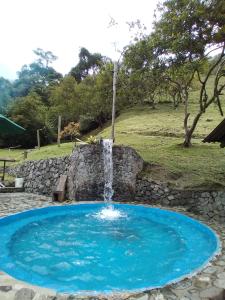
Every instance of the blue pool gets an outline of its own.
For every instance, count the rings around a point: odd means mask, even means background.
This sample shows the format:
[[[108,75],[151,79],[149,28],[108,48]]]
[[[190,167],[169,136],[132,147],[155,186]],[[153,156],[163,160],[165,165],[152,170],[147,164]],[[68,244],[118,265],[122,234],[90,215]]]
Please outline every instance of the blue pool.
[[[0,219],[0,269],[16,278],[33,284],[55,289],[60,292],[93,292],[102,293],[121,291],[134,291],[163,286],[168,283],[173,282],[196,271],[208,262],[219,249],[219,240],[210,228],[190,218],[178,213],[139,205],[116,204],[113,210],[120,213],[114,218],[105,218],[100,214],[105,204],[80,204],[74,205],[49,207],[28,211]]]

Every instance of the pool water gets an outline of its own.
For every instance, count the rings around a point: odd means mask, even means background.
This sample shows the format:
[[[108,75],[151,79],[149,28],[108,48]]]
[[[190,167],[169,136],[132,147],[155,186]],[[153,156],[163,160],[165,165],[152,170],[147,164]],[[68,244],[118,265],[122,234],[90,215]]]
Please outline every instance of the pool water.
[[[77,205],[50,207],[29,211],[0,219],[0,230],[1,234],[0,245],[0,269],[17,278],[33,284],[55,289],[61,292],[86,292],[90,291],[100,293],[104,292],[133,291],[163,286],[197,270],[209,261],[219,248],[219,242],[213,231],[199,222],[180,214],[155,208],[141,206],[117,204],[114,208],[120,212],[117,218],[103,218],[100,212],[104,208],[104,204],[81,204]]]

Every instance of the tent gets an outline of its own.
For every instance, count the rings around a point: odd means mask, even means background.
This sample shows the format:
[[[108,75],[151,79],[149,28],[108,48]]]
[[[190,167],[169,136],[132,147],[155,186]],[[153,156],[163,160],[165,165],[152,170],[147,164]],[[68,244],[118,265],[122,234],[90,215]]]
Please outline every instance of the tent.
[[[25,129],[17,124],[6,117],[0,114],[0,136],[5,135],[15,135],[23,133],[25,130]]]
[[[208,136],[203,140],[204,144],[205,142],[209,143],[214,142],[218,142],[222,143],[220,145],[223,149],[225,146],[225,118]]]

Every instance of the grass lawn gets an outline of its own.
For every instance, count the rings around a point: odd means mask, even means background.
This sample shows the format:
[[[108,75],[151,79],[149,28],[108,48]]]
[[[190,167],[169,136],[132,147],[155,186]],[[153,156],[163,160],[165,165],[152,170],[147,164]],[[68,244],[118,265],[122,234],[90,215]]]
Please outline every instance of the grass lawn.
[[[116,121],[116,143],[130,146],[136,149],[146,162],[150,163],[151,167],[147,167],[142,175],[161,181],[165,181],[174,186],[184,188],[218,188],[225,187],[225,149],[221,149],[218,144],[206,144],[202,143],[202,139],[212,131],[223,119],[219,114],[216,106],[210,107],[207,113],[201,118],[193,139],[193,146],[190,148],[182,148],[183,136],[183,110],[182,106],[174,110],[171,104],[161,104],[154,110],[149,107],[136,107],[128,109],[120,114]],[[28,153],[28,159],[33,160],[69,155],[74,147],[73,143],[65,143],[60,146],[52,145],[43,147],[39,150],[35,149]],[[12,157],[17,159],[17,163],[23,161],[23,150],[14,150],[0,149],[0,157]],[[91,133],[103,137],[110,137],[111,130],[110,126],[106,126],[103,130],[99,132],[95,131]],[[192,105],[192,113],[197,109],[197,105]]]
[[[195,188],[216,188],[225,187],[225,149],[221,149],[218,144],[206,144],[202,143],[202,139],[214,129],[223,118],[218,113],[217,108],[212,106],[208,112],[201,119],[192,142],[193,146],[190,148],[182,148],[183,136],[183,110],[180,106],[176,111],[169,105],[159,105],[157,110],[146,107],[138,107],[129,109],[117,118],[116,127],[116,143],[130,146],[136,149],[139,154],[148,162],[153,165],[152,168],[147,168],[145,175],[157,180],[166,181],[178,187]],[[99,134],[103,137],[110,137],[110,128],[106,128]],[[191,110],[194,112],[194,105]]]
[[[28,150],[28,155],[27,159],[29,160],[33,160],[46,159],[52,157],[59,157],[71,154],[74,147],[74,143],[62,143],[59,148],[58,145],[50,145],[41,147],[40,150],[36,149]],[[0,149],[0,157],[6,157],[15,158],[17,161],[17,163],[20,163],[24,161],[24,154],[23,156],[24,149],[14,149],[9,151],[8,149]]]

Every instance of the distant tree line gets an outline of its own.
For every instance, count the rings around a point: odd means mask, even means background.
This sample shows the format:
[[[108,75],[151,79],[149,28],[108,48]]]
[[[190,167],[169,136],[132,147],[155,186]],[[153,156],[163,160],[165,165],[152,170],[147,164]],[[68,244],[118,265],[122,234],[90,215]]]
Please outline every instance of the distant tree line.
[[[184,146],[189,147],[195,129],[201,117],[212,103],[218,106],[218,111],[223,114],[223,103],[221,103],[221,97],[225,88],[225,4],[223,0],[167,0],[158,5],[153,30],[151,34],[140,33],[141,26],[139,21],[129,24],[133,27],[137,25],[139,32],[132,43],[124,48],[122,59],[119,64],[117,91],[117,104],[116,109],[118,114],[124,108],[138,104],[149,105],[154,109],[157,103],[161,101],[170,101],[175,108],[181,104],[184,109]],[[2,140],[3,144],[16,143],[26,147],[33,147],[36,143],[36,130],[40,128],[42,143],[50,143],[56,141],[57,116],[62,115],[62,124],[64,128],[70,123],[79,125],[79,133],[85,133],[94,128],[102,125],[111,118],[113,63],[110,58],[105,57],[98,53],[91,53],[85,48],[80,49],[78,64],[65,76],[57,72],[50,64],[58,58],[51,52],[39,48],[33,51],[38,57],[32,64],[23,66],[18,73],[18,79],[12,82],[0,77],[0,97],[1,111],[27,129],[25,135],[12,138],[6,137]],[[198,102],[198,109],[194,114],[190,112],[190,91],[195,88],[199,91]],[[208,83],[213,74],[213,90],[208,90]]]

